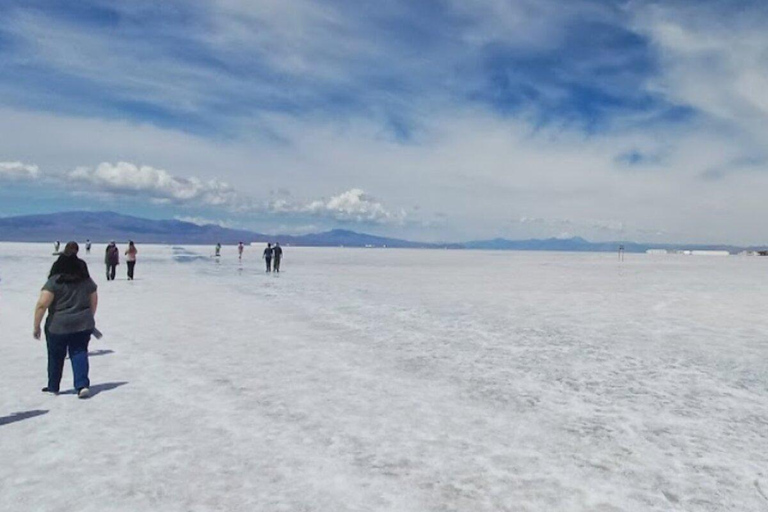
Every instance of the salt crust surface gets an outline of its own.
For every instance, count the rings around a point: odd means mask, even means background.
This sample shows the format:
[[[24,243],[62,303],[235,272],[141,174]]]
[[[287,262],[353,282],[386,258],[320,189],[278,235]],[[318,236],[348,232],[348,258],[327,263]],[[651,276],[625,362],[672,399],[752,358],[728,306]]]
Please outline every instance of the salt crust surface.
[[[768,509],[768,453],[768,258],[629,255],[621,265],[613,254],[590,254],[286,248],[282,275],[265,275],[257,248],[248,247],[241,265],[232,246],[217,263],[210,247],[141,246],[135,282],[126,282],[124,264],[115,283],[103,278],[103,245],[86,258],[100,289],[99,325],[106,336],[91,343],[92,400],[82,401],[69,394],[45,396],[45,345],[31,338],[33,304],[53,260],[48,244],[0,244],[0,329],[3,345],[0,379],[0,511],[229,511],[763,511]],[[71,371],[66,367],[62,390],[71,387]]]

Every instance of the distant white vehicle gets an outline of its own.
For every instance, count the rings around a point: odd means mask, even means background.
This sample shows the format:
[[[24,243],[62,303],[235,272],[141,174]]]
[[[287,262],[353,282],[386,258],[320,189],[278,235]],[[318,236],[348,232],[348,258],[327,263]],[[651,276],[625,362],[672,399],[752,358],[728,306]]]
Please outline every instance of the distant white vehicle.
[[[664,255],[668,254],[668,251],[664,249],[648,249],[645,254],[654,255]]]

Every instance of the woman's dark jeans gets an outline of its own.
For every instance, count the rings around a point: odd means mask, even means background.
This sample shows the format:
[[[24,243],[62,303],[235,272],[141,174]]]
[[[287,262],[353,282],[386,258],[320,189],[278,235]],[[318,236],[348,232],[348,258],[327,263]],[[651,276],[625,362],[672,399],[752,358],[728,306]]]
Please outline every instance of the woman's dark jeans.
[[[128,261],[127,264],[127,275],[129,280],[133,280],[134,276],[134,270],[136,263],[135,261]]]
[[[56,334],[46,331],[46,335],[48,354],[48,389],[53,392],[59,392],[65,358],[68,350],[72,367],[75,390],[90,386],[88,375],[89,371],[88,350],[88,345],[92,332],[91,330],[65,334]]]

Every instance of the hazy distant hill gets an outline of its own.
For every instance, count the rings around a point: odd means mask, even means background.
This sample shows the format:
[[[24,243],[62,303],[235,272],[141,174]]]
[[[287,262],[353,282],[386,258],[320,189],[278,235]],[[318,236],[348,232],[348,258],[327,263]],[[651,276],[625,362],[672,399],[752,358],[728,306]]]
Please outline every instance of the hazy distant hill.
[[[734,253],[740,252],[746,248],[724,245],[658,244],[621,241],[601,242],[590,242],[580,237],[564,238],[556,238],[520,240],[510,240],[499,238],[490,240],[474,241],[465,243],[464,247],[471,249],[501,250],[538,251],[598,252],[616,252],[622,245],[627,253],[643,253],[650,249],[681,250],[724,250]],[[761,248],[749,248],[753,249],[763,249]]]
[[[648,249],[656,246],[626,242],[590,242],[580,237],[571,238],[559,238],[516,240],[511,240],[500,238],[489,240],[466,242],[465,247],[475,249],[502,250],[554,251],[585,252],[616,252],[621,244],[627,252],[644,252]]]
[[[94,242],[105,242],[113,239],[123,241],[130,239],[144,243],[217,243],[236,243],[241,240],[248,241],[258,235],[245,231],[232,230],[213,225],[200,226],[192,223],[175,220],[152,220],[118,214],[113,212],[64,212],[60,213],[0,218],[0,241],[45,242],[90,239]]]
[[[292,237],[281,237],[280,240],[287,240],[294,245],[315,246],[335,246],[364,247],[368,246],[377,247],[402,248],[454,248],[452,249],[464,248],[459,244],[438,244],[414,242],[398,239],[377,236],[359,233],[347,230],[338,229],[326,232]]]
[[[496,239],[444,244],[415,242],[371,235],[340,229],[320,233],[297,236],[285,235],[269,235],[243,230],[228,229],[215,225],[200,225],[177,220],[152,220],[110,212],[76,212],[45,214],[0,218],[0,241],[45,242],[75,240],[82,241],[89,238],[94,242],[104,242],[114,239],[122,242],[131,239],[139,243],[190,244],[228,244],[276,241],[286,245],[332,247],[340,246],[355,247],[431,248],[538,251],[605,252],[615,252],[622,244],[627,252],[644,252],[649,249],[687,249],[740,251],[745,248],[724,245],[648,244],[632,242],[590,242],[580,237],[519,240]]]
[[[105,242],[113,239],[123,241],[130,239],[140,243],[193,244],[228,244],[275,241],[289,245],[366,247],[364,246],[411,248],[431,248],[444,246],[368,235],[345,230],[334,230],[326,232],[299,236],[281,235],[269,235],[243,230],[229,229],[214,225],[202,225],[176,220],[152,220],[110,212],[74,212],[57,213],[0,218],[0,241],[45,242],[89,239],[94,242]],[[461,247],[453,244],[453,248]]]

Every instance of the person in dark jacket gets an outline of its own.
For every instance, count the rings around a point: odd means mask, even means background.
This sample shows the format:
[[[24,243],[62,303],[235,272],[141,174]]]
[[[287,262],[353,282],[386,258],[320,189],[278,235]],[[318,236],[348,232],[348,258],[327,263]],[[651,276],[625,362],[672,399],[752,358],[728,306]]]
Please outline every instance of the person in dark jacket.
[[[281,247],[276,241],[273,251],[273,271],[280,273],[280,265],[283,252]]]
[[[114,280],[116,273],[116,268],[119,263],[119,250],[116,245],[115,241],[111,241],[107,247],[105,253],[105,260],[106,268],[107,280]]]
[[[68,351],[71,362],[75,387],[79,398],[88,398],[90,394],[88,351],[88,344],[92,333],[95,328],[95,315],[98,304],[97,286],[90,277],[86,263],[77,257],[78,245],[74,242],[68,242],[64,252],[53,265],[47,281],[43,287],[35,308],[33,334],[35,339],[41,339],[41,322],[47,310],[45,328],[48,356],[48,385],[41,391],[58,394],[63,371],[64,361]]]
[[[266,272],[271,272],[271,265],[273,254],[273,250],[271,244],[272,243],[268,243],[263,253],[263,257],[266,263]]]

